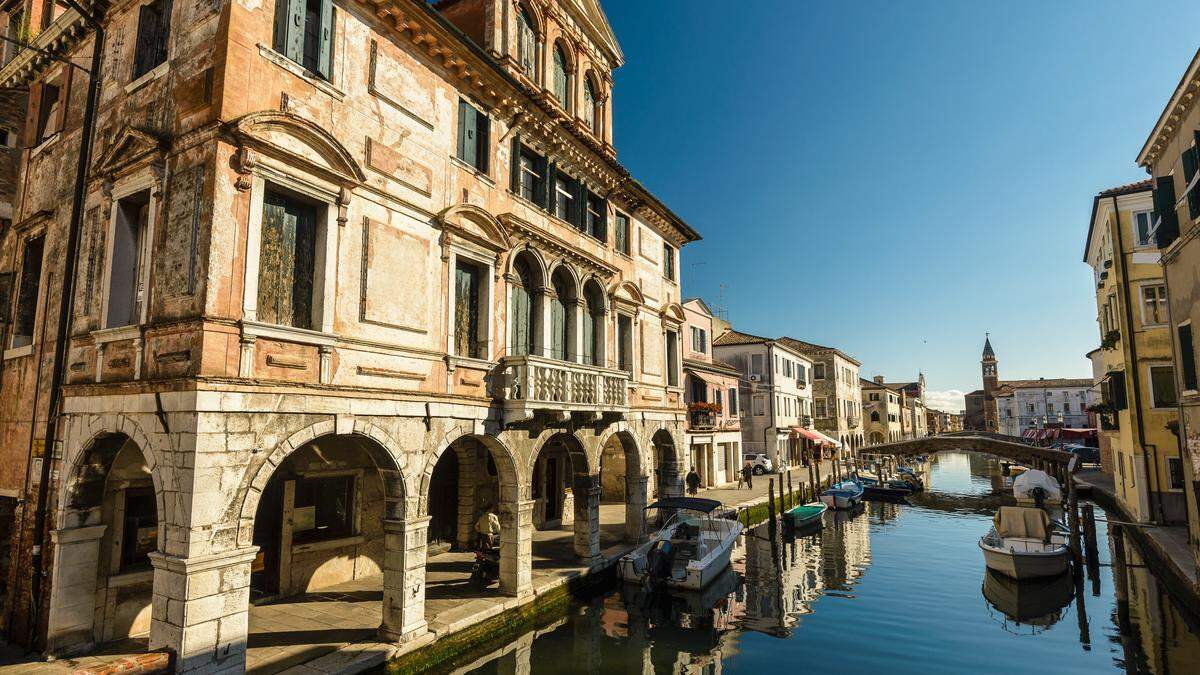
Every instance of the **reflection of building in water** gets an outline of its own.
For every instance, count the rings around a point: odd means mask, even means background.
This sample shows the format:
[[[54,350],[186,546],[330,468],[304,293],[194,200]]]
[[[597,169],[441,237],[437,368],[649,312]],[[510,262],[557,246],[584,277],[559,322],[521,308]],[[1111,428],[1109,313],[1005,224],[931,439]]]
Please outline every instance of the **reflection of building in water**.
[[[1183,614],[1147,567],[1139,551],[1129,538],[1122,535],[1122,546],[1110,540],[1114,558],[1113,570],[1117,600],[1117,615],[1127,672],[1152,673],[1158,675],[1195,672],[1200,660],[1200,618]],[[1118,564],[1116,557],[1123,547],[1127,564]]]
[[[769,538],[769,527],[758,527],[746,536],[744,565],[746,602],[741,618],[741,627],[777,635],[786,635],[802,616],[812,612],[812,604],[821,594],[823,587],[821,572],[821,546],[819,536],[798,537],[782,537],[773,545]]]
[[[870,563],[870,544],[869,519],[858,512],[838,512],[833,514],[831,523],[821,533],[822,574],[825,586],[833,589],[844,590],[854,585]]]

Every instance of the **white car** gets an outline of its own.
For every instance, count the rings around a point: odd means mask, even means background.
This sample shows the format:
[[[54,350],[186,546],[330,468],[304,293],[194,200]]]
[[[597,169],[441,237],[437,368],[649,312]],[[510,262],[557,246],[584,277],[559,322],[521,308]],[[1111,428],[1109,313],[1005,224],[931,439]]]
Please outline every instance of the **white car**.
[[[754,475],[761,475],[773,472],[773,465],[771,460],[766,454],[758,453],[746,453],[743,457],[743,464],[749,464]]]

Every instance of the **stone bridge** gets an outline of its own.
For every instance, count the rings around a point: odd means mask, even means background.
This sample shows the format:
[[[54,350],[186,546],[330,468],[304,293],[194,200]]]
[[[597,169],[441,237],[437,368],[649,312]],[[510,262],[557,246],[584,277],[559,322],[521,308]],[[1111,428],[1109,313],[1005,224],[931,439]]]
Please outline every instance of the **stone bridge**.
[[[978,431],[962,431],[915,439],[864,447],[861,452],[910,457],[933,454],[942,451],[972,451],[989,454],[1018,463],[1037,468],[1049,468],[1062,476],[1073,454],[1061,450],[1034,446],[1023,442],[1020,438],[994,433]]]

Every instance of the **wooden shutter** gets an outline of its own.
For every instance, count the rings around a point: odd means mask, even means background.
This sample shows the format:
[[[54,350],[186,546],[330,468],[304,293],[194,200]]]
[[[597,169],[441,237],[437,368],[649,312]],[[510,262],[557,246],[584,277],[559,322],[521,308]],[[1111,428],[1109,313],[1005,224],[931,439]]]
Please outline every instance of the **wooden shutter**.
[[[161,3],[161,11],[159,14],[158,42],[156,46],[156,66],[166,61],[168,57],[168,52],[170,32],[172,20],[173,0],[163,0]]]
[[[552,358],[563,360],[566,358],[566,312],[565,299],[557,295],[552,303],[552,314],[551,318],[552,322]]]
[[[606,199],[602,199],[597,197],[599,217],[597,237],[603,242],[607,243],[607,222],[608,204]]]
[[[543,174],[543,199],[542,203],[545,209],[552,214],[555,212],[556,196],[556,168],[553,161],[547,161],[546,170]]]
[[[287,4],[285,21],[286,25],[282,43],[282,53],[288,58],[297,63],[303,63],[304,51],[304,35],[306,8],[306,0],[277,0]]]
[[[331,64],[334,24],[334,12],[332,0],[321,0],[320,13],[320,26],[318,36],[318,59],[317,72],[326,79],[330,79],[331,73]]]
[[[1165,248],[1178,238],[1178,223],[1175,205],[1176,199],[1173,178],[1172,176],[1163,176],[1157,178],[1155,182],[1154,199],[1155,212],[1160,221],[1155,231],[1156,244],[1160,248]]]
[[[587,304],[583,313],[582,323],[583,337],[583,361],[587,364],[594,364],[595,360],[595,349],[596,327],[595,317],[592,313],[592,307],[590,302]]]
[[[529,317],[531,302],[530,289],[519,283],[512,285],[512,301],[510,315],[512,342],[510,346],[510,352],[515,355],[524,355],[530,353],[530,339],[531,335],[529,321]]]
[[[474,158],[475,165],[478,170],[486,174],[489,169],[490,147],[490,120],[487,114],[481,111],[476,111],[476,129],[477,133],[476,148],[476,154]]]
[[[1183,377],[1184,389],[1190,391],[1197,391],[1197,372],[1195,359],[1191,324],[1178,327],[1178,335],[1180,347],[1180,358]]]
[[[154,66],[152,64],[158,41],[157,31],[159,30],[157,4],[151,3],[140,6],[136,38],[134,60],[134,68],[132,76],[135,80],[151,70]]]
[[[459,104],[458,135],[458,146],[457,155],[459,159],[474,164],[476,153],[475,145],[477,136],[475,111],[466,101],[460,100]]]
[[[279,195],[268,194],[264,200],[260,254],[258,301],[258,317],[260,321],[303,328],[312,328],[313,273],[315,262],[315,249],[316,209],[310,206],[299,204]]]
[[[586,230],[587,201],[589,193],[584,185],[582,180],[575,180],[571,186],[574,193],[574,199],[572,200],[573,212],[573,218],[572,222],[581,230]]]
[[[522,147],[520,141],[519,135],[514,134],[512,144],[512,148],[510,160],[510,191],[516,194],[521,194],[521,183],[520,160]]]

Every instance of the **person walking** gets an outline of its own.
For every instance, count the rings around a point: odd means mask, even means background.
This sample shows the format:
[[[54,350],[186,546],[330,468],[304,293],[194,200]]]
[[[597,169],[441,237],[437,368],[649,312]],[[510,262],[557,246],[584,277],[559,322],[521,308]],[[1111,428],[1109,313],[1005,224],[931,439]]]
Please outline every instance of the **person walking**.
[[[743,466],[741,472],[741,479],[746,485],[747,489],[752,489],[752,485],[753,471],[748,461]]]
[[[685,480],[687,487],[688,493],[694,497],[697,493],[700,484],[700,477],[694,468],[691,468],[686,476]]]
[[[746,483],[747,479],[745,468],[745,465],[737,471],[737,489],[741,489]]]

